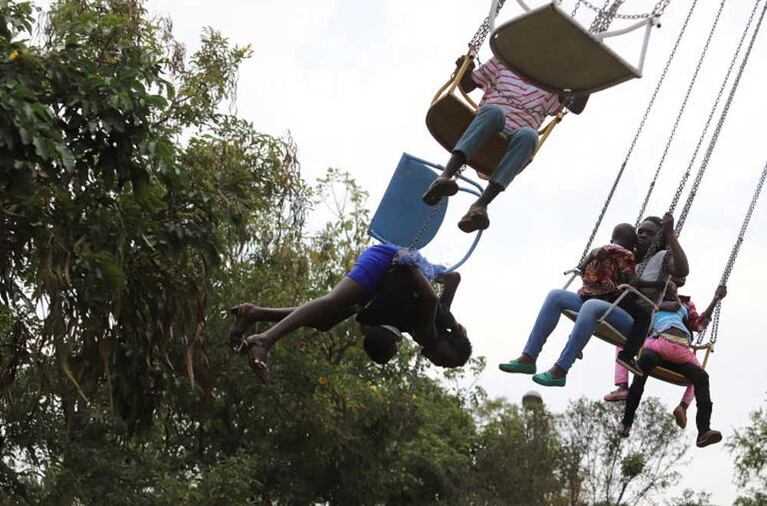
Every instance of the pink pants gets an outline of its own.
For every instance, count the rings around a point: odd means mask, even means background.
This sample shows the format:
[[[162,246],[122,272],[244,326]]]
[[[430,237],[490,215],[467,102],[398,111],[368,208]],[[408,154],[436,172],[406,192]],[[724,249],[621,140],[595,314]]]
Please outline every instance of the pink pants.
[[[692,350],[686,346],[668,341],[661,338],[650,338],[645,341],[644,347],[654,351],[660,355],[663,359],[673,363],[693,363],[700,366],[700,364]],[[615,370],[615,385],[628,384],[628,370],[620,364],[616,363]],[[686,389],[680,401],[689,406],[694,397],[694,387],[690,384]],[[622,348],[616,348],[616,354],[622,350]]]

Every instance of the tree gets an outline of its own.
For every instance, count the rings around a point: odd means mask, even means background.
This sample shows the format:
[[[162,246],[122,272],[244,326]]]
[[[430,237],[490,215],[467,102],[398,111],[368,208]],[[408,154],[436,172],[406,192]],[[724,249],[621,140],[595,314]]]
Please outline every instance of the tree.
[[[560,428],[563,447],[563,472],[572,505],[589,503],[612,504],[636,504],[666,490],[677,481],[679,474],[677,469],[687,450],[687,443],[662,404],[655,398],[645,398],[641,404],[629,438],[624,440],[618,436],[615,429],[622,413],[622,406],[618,406],[581,399],[572,403],[562,418]]]
[[[742,506],[756,506],[767,505],[767,446],[767,414],[763,408],[750,413],[751,425],[736,431],[733,436],[727,444],[728,449],[735,457],[735,480],[738,486],[743,489],[747,495],[739,497],[735,504]]]

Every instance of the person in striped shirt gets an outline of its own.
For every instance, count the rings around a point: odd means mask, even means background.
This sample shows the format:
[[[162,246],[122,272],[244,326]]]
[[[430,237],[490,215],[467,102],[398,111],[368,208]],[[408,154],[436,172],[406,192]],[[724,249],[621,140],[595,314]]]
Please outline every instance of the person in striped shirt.
[[[488,228],[489,224],[487,207],[492,200],[505,189],[532,158],[538,143],[538,130],[546,116],[559,114],[566,103],[569,110],[577,115],[584,110],[588,97],[581,97],[570,101],[555,94],[542,90],[514,73],[494,57],[475,70],[473,61],[469,63],[469,68],[462,78],[460,85],[467,93],[481,86],[484,93],[477,114],[457,143],[443,172],[430,186],[422,198],[426,204],[434,206],[443,198],[457,194],[458,186],[454,178],[458,172],[483,146],[487,139],[499,132],[503,132],[508,140],[507,150],[482,194],[471,206],[457,226],[466,233]],[[455,63],[460,66],[463,62],[463,57]]]

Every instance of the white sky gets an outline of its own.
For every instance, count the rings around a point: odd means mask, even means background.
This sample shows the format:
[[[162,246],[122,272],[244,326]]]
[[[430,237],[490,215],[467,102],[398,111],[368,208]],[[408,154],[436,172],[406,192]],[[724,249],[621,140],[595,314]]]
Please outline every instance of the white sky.
[[[445,80],[488,9],[490,2],[475,0],[293,0],[148,1],[149,9],[173,18],[176,37],[193,51],[203,26],[213,26],[238,45],[252,44],[255,56],[241,68],[238,111],[261,131],[280,136],[289,130],[297,141],[304,175],[310,181],[331,166],[347,169],[370,194],[369,207],[374,210],[403,150],[444,165],[448,156],[429,135],[423,121],[432,95]],[[453,311],[468,328],[477,353],[488,357],[488,367],[480,381],[490,394],[517,401],[529,388],[539,389],[551,410],[562,411],[569,400],[584,396],[596,400],[612,388],[613,348],[594,338],[586,349],[586,359],[575,364],[564,389],[539,388],[526,377],[499,373],[496,364],[520,353],[546,291],[563,285],[562,272],[576,263],[691,2],[676,0],[668,7],[661,30],[654,30],[643,78],[594,95],[582,117],[571,115],[557,129],[535,161],[491,207],[491,226],[471,260],[461,270],[464,280]],[[700,309],[706,305],[718,281],[760,171],[767,158],[759,117],[767,101],[762,89],[767,73],[767,35],[761,34],[681,240],[690,258],[691,272],[685,292],[693,295]],[[714,405],[713,426],[728,436],[746,423],[749,412],[766,403],[767,371],[756,296],[767,288],[767,278],[759,263],[767,254],[767,201],[758,206],[731,281],[722,321],[720,343],[709,365]],[[595,243],[606,243],[615,222],[634,221],[719,2],[701,0],[674,66]],[[753,2],[730,0],[649,208],[652,214],[662,215],[686,166]],[[687,487],[712,493],[716,504],[731,504],[738,492],[732,483],[732,460],[722,444],[702,450],[694,447],[694,405],[686,435],[691,445],[683,478],[674,491]],[[432,259],[448,262],[459,257],[469,241],[454,225],[471,200],[458,196],[452,203],[441,236],[425,251]],[[549,367],[559,354],[572,324],[563,320],[539,359],[539,370]],[[682,389],[652,381],[645,393],[660,396],[670,409],[678,402]],[[629,0],[623,12],[648,12],[655,1]],[[637,40],[622,44],[630,61],[638,54]],[[511,0],[499,20],[522,12]],[[485,46],[482,61],[490,56]]]

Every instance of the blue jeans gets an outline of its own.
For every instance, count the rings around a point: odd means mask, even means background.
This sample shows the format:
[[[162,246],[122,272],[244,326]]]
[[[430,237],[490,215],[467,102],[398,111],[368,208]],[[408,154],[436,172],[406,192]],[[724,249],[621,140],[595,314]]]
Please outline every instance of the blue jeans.
[[[500,185],[505,189],[531,159],[537,146],[538,134],[535,129],[524,127],[510,132],[505,132],[508,139],[507,150],[491,177],[491,181]],[[503,131],[505,126],[505,113],[501,107],[494,105],[488,105],[480,108],[477,114],[457,143],[453,151],[462,153],[469,161],[480,150],[491,136]]]
[[[523,353],[535,360],[538,356],[547,339],[557,325],[562,311],[568,309],[578,312],[578,317],[566,345],[556,363],[563,371],[568,371],[595,331],[598,321],[612,304],[603,300],[593,299],[583,302],[578,294],[566,290],[556,289],[549,292],[539,312],[537,319],[529,337]],[[615,307],[606,320],[620,332],[625,335],[631,329],[633,322],[632,317],[620,307]]]

